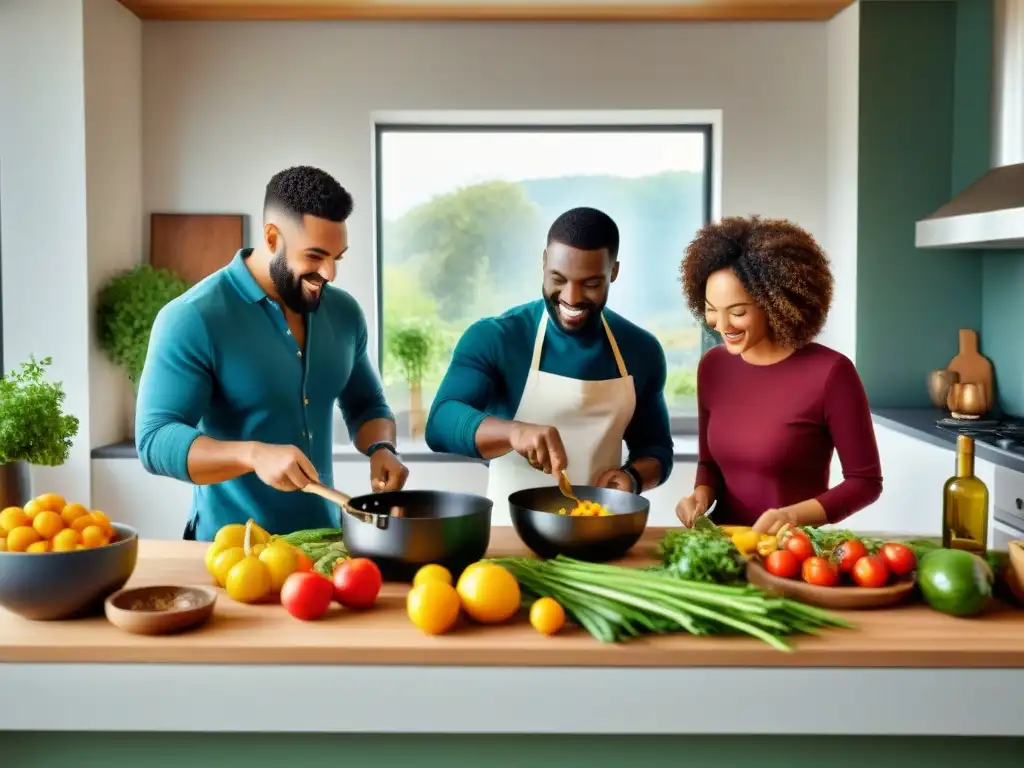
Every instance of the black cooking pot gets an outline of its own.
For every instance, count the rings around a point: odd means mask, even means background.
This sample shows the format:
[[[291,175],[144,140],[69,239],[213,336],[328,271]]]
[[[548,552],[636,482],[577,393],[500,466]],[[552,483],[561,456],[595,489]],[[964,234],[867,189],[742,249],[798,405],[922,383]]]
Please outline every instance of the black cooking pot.
[[[303,489],[336,503],[341,508],[341,525],[345,547],[351,556],[369,558],[376,563],[385,579],[393,581],[410,581],[420,567],[427,564],[439,564],[450,570],[455,578],[469,565],[483,559],[489,546],[493,503],[489,498],[463,493],[420,490],[381,492],[353,497],[323,486],[312,484]]]
[[[611,515],[598,517],[576,517],[558,514],[559,509],[569,510],[576,505],[563,495],[557,486],[526,489],[511,494],[508,501],[513,525],[522,542],[540,557],[551,558],[561,554],[575,559],[593,562],[605,562],[623,557],[638,541],[646,528],[649,512],[649,500],[639,495],[614,489],[573,485],[573,493],[582,500],[596,502],[608,509]]]

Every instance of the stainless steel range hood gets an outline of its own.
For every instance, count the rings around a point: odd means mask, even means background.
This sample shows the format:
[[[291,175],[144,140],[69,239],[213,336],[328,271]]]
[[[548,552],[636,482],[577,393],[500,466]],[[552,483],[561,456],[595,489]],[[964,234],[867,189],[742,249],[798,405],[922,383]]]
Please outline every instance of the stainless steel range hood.
[[[1024,249],[1024,0],[994,0],[992,95],[992,169],[928,217],[916,223],[916,246],[920,248]]]

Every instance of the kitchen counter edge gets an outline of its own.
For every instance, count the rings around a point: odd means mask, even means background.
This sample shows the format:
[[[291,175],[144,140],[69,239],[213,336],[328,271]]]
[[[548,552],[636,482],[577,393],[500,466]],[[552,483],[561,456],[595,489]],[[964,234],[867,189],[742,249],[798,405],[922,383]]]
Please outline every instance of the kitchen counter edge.
[[[873,408],[871,412],[876,424],[936,446],[956,451],[957,433],[936,427],[936,421],[949,414],[939,410],[928,408]],[[984,460],[1011,470],[1024,473],[1024,455],[1004,450],[979,440],[975,445],[975,454],[978,459]]]

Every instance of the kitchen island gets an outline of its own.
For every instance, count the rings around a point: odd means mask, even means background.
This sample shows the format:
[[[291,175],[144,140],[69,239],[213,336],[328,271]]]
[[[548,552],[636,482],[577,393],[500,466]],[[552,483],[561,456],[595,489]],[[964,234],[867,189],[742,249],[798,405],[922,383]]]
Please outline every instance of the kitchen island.
[[[463,626],[444,637],[426,637],[411,625],[404,612],[405,586],[388,584],[376,608],[363,614],[336,609],[318,622],[299,622],[275,605],[245,606],[219,595],[214,618],[203,628],[180,636],[151,638],[125,634],[99,617],[66,622],[28,622],[0,610],[0,697],[4,698],[0,741],[30,732],[77,731],[288,733],[679,735],[686,734],[1024,736],[1024,612],[1001,606],[979,619],[955,619],[916,605],[886,610],[844,613],[857,629],[825,631],[820,637],[791,637],[792,654],[778,651],[757,640],[737,637],[662,636],[620,645],[604,645],[574,627],[554,637],[541,636],[523,619],[492,627]],[[210,584],[203,562],[204,543],[142,540],[138,565],[130,585]],[[525,554],[512,529],[495,528],[489,555]],[[651,528],[626,562],[639,565],[664,530]]]

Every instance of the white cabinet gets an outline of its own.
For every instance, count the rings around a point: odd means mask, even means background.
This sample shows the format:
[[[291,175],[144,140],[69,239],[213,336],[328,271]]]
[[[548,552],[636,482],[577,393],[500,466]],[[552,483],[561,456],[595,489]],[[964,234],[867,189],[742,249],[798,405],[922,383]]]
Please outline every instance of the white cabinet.
[[[842,525],[852,530],[867,532],[885,532],[904,535],[927,536],[941,536],[942,515],[941,496],[943,484],[955,469],[955,453],[951,447],[941,447],[891,429],[875,422],[875,429],[880,455],[883,479],[883,491],[878,501],[847,519]],[[833,475],[838,471],[838,458],[833,460]]]

